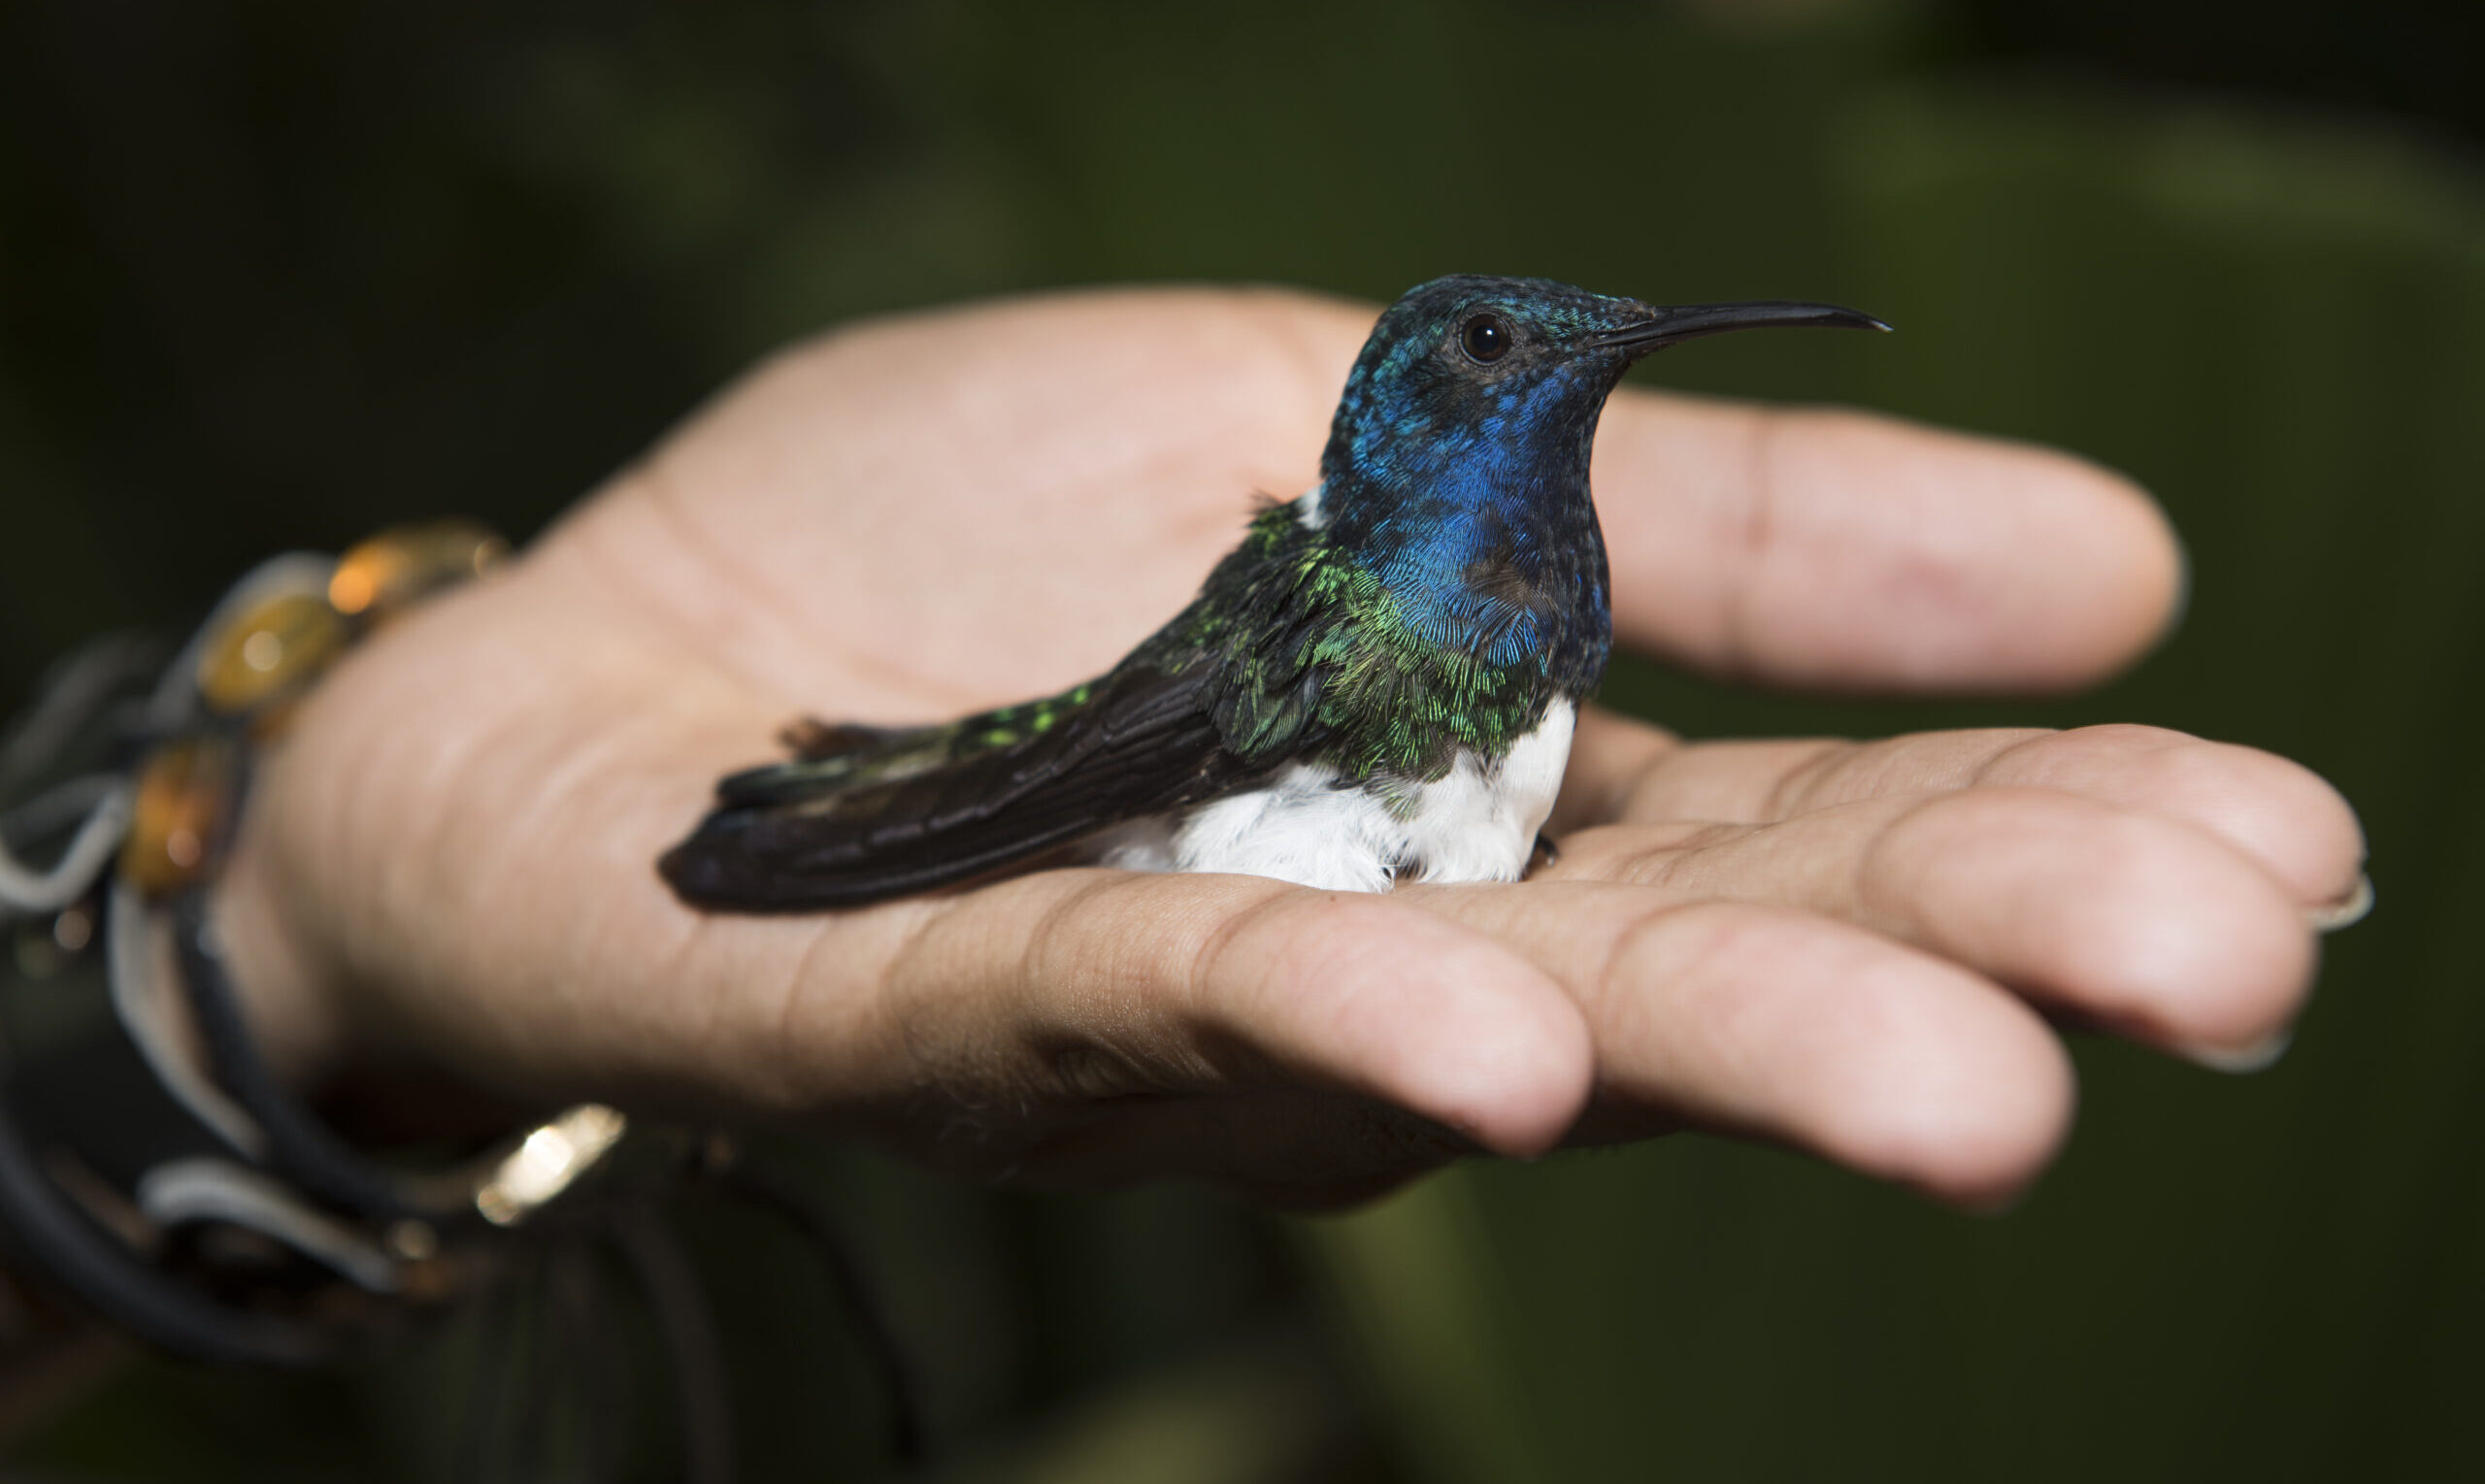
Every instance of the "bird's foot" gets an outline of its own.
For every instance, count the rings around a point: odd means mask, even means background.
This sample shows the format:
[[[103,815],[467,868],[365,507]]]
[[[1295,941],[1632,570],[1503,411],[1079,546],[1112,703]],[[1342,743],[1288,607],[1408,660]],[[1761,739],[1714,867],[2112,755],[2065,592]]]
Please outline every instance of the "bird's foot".
[[[1533,874],[1538,869],[1555,864],[1560,858],[1559,847],[1548,834],[1540,830],[1533,844],[1526,869],[1522,874]]]

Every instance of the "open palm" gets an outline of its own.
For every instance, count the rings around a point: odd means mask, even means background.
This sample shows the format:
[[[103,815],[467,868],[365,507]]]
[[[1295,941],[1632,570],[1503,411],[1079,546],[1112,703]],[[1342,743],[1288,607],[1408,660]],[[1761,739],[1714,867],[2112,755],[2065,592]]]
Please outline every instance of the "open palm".
[[[1590,711],[1552,825],[1563,854],[1527,882],[1339,896],[1254,877],[1053,871],[851,912],[781,919],[702,915],[676,903],[652,863],[698,817],[716,775],[770,756],[770,735],[794,716],[916,722],[1045,692],[1105,669],[1177,608],[1241,531],[1253,492],[1289,497],[1313,481],[1331,405],[1371,313],[1285,293],[1161,292],[1061,296],[885,322],[835,335],[765,365],[533,545],[504,577],[447,598],[381,633],[319,689],[257,789],[220,911],[262,1034],[307,1078],[410,1058],[534,1102],[588,1097],[705,1117],[793,1119],[980,1177],[1079,1185],[1185,1174],[1288,1204],[1346,1200],[1474,1148],[1517,1154],[1694,1123],[1779,1138],[1966,1203],[2002,1198],[2039,1171],[2068,1123],[2071,1075],[2046,1015],[2098,1024],[2213,1062],[2246,1060],[2283,1032],[2313,973],[2312,920],[2354,889],[2362,849],[2353,814],[2319,778],[2274,756],[2144,728],[1937,734],[1879,742],[1682,742],[1645,725]],[[2101,676],[2156,636],[2180,583],[2174,544],[2143,496],[2075,460],[1848,414],[1769,412],[1623,391],[1607,410],[1595,462],[1621,643],[1753,678],[1851,688],[2048,688]]]

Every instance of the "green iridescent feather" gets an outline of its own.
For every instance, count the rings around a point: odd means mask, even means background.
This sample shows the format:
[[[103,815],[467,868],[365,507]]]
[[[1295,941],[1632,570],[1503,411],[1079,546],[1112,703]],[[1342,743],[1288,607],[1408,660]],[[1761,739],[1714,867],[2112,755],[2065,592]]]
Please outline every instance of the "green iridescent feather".
[[[1220,676],[1213,713],[1226,747],[1255,765],[1296,760],[1335,767],[1345,783],[1427,782],[1447,773],[1462,748],[1497,757],[1541,720],[1552,694],[1536,663],[1496,666],[1423,639],[1407,624],[1398,600],[1374,572],[1301,520],[1295,504],[1264,510],[1243,543],[1213,571],[1198,600],[1133,654],[1132,661],[1175,669],[1212,665]]]

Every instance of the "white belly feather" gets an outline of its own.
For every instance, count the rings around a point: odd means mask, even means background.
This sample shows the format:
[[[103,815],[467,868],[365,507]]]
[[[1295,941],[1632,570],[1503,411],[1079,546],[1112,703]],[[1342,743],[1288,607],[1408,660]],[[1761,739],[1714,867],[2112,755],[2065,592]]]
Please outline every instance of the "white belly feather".
[[[1120,827],[1096,841],[1095,856],[1102,864],[1141,871],[1225,872],[1267,875],[1324,890],[1383,891],[1401,876],[1442,882],[1514,880],[1523,873],[1567,766],[1575,716],[1573,704],[1556,700],[1539,724],[1494,765],[1464,751],[1444,777],[1414,786],[1412,808],[1397,809],[1365,788],[1335,786],[1336,771],[1301,763],[1287,767],[1263,786],[1176,813]]]

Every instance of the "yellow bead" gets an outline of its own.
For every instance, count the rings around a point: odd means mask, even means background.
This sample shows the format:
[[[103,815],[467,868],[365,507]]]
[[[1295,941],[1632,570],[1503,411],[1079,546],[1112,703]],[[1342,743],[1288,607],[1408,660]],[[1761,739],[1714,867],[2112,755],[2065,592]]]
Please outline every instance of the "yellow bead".
[[[381,618],[445,586],[486,574],[508,555],[508,544],[488,529],[468,521],[449,520],[386,531],[349,549],[340,561],[328,587],[329,602],[343,614]]]
[[[307,592],[275,596],[250,607],[210,637],[199,661],[198,684],[203,699],[212,709],[227,715],[241,712],[317,675],[340,651],[347,636],[344,620],[321,597]]]
[[[234,758],[230,744],[213,737],[176,741],[150,756],[140,773],[131,827],[120,853],[119,870],[123,877],[150,895],[166,895],[196,881],[220,839],[233,793]]]

